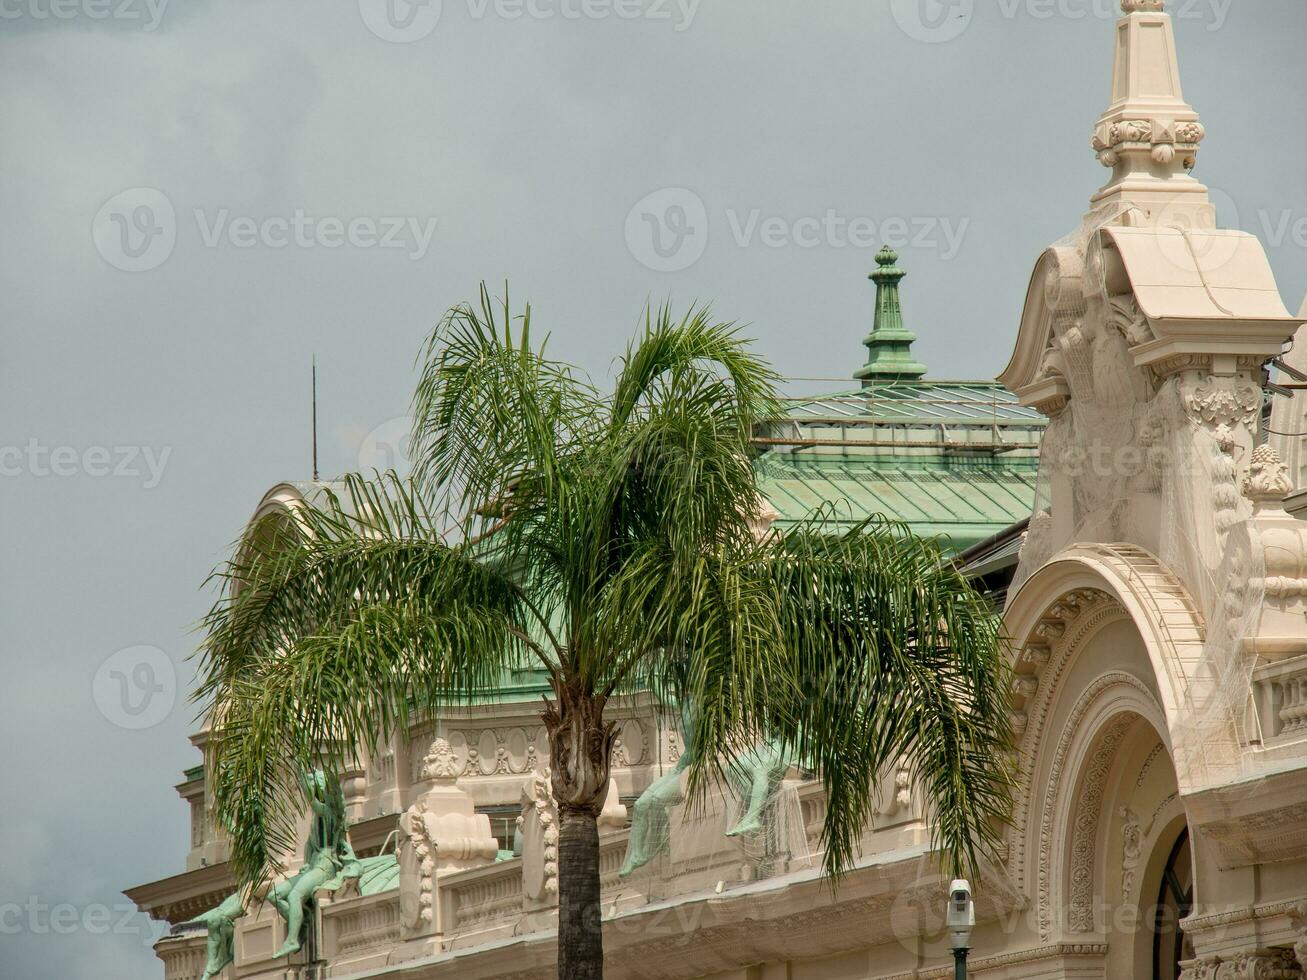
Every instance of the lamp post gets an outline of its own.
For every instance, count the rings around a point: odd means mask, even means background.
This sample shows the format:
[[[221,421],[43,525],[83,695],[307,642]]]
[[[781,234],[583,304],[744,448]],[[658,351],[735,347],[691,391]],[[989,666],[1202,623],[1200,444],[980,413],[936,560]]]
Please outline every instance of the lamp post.
[[[971,933],[975,923],[975,912],[970,883],[965,880],[954,880],[950,887],[946,919],[955,960],[955,980],[966,980],[967,972],[967,959],[970,946]]]

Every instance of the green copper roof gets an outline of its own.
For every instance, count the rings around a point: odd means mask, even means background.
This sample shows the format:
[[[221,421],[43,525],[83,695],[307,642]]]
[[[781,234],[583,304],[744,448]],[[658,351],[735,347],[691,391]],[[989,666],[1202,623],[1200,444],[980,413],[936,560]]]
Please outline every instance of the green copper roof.
[[[962,551],[1029,516],[1033,507],[1038,466],[1037,458],[913,458],[893,456],[843,456],[794,452],[768,452],[755,463],[761,491],[781,515],[776,525],[781,528],[806,518],[823,507],[833,507],[834,520],[849,524],[877,515],[903,521],[918,535],[941,538],[948,549]]]
[[[996,382],[970,381],[931,381],[917,379],[912,381],[884,382],[855,391],[822,396],[786,399],[786,413],[790,419],[803,424],[860,422],[990,423],[1044,426],[1044,417],[1034,409],[1023,407],[1012,393]]]
[[[876,255],[878,269],[869,276],[876,283],[876,306],[872,331],[863,341],[869,352],[867,362],[854,376],[866,385],[872,385],[882,381],[919,378],[927,372],[926,366],[915,360],[911,352],[911,344],[917,339],[904,325],[898,284],[907,274],[895,265],[899,255],[887,245]]]

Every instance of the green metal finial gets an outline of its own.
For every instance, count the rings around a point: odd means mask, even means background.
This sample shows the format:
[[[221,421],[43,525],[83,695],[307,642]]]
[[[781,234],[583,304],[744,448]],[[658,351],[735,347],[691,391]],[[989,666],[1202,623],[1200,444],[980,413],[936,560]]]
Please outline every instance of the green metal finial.
[[[855,375],[867,387],[879,383],[898,380],[913,380],[924,376],[928,368],[913,358],[910,347],[917,337],[904,327],[898,284],[907,274],[895,265],[899,255],[887,245],[875,255],[879,268],[868,277],[876,283],[876,307],[873,329],[863,342],[870,352],[867,362]]]

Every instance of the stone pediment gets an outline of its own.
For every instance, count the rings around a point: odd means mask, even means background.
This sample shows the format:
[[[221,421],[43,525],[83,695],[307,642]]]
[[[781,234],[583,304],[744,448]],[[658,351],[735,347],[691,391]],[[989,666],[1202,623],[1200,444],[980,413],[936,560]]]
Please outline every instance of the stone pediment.
[[[1084,251],[1070,246],[1052,246],[1038,259],[1029,287],[1014,354],[998,379],[1026,404],[1054,415],[1070,396],[1063,356],[1055,342],[1057,319],[1068,323],[1084,317],[1093,298],[1105,298],[1136,366],[1151,365],[1164,370],[1176,356],[1251,358],[1260,363],[1278,354],[1286,337],[1302,322],[1285,308],[1263,247],[1257,238],[1238,230],[1108,225],[1092,232],[1099,240]]]

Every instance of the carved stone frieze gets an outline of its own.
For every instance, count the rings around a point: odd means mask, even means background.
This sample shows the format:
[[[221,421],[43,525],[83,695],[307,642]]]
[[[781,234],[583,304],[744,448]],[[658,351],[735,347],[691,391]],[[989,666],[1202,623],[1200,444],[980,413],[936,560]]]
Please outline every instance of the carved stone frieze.
[[[1057,605],[1075,618],[1068,620],[1068,630],[1061,640],[1050,646],[1050,659],[1042,663],[1035,657],[1035,676],[1043,679],[1036,696],[1022,699],[1014,708],[1014,733],[1017,749],[1016,763],[1017,785],[1008,870],[1012,881],[1020,888],[1024,877],[1027,854],[1026,835],[1028,816],[1034,793],[1033,781],[1037,755],[1049,712],[1061,676],[1082,638],[1100,627],[1110,619],[1125,615],[1124,610],[1104,593],[1093,590],[1079,590],[1062,598]]]
[[[1122,806],[1119,811],[1122,822],[1121,834],[1122,838],[1122,879],[1121,883],[1122,901],[1128,903],[1133,895],[1138,868],[1142,859],[1144,829],[1137,814],[1127,806]]]
[[[1094,928],[1094,889],[1098,828],[1107,777],[1123,739],[1136,720],[1132,715],[1116,720],[1103,736],[1086,766],[1082,787],[1077,795],[1076,812],[1072,830],[1070,881],[1070,896],[1068,926],[1072,932],[1081,933],[1092,932]]]
[[[542,726],[528,725],[503,725],[449,728],[444,739],[449,748],[448,757],[441,763],[457,778],[485,776],[524,775],[534,771],[541,759],[548,756],[547,740]],[[414,783],[431,779],[423,772],[426,762],[425,757],[413,762],[410,777]],[[431,737],[433,729],[429,727],[414,734],[415,741]]]
[[[1240,952],[1229,958],[1222,957],[1214,975],[1216,980],[1301,980],[1302,973],[1291,949],[1259,949],[1259,950]]]
[[[1100,677],[1087,688],[1073,707],[1056,749],[1049,776],[1039,828],[1038,892],[1039,900],[1039,924],[1041,939],[1051,938],[1054,928],[1054,894],[1051,870],[1056,814],[1070,788],[1064,775],[1074,738],[1084,717],[1099,698],[1113,688],[1130,687],[1146,697],[1152,697],[1144,684],[1132,675],[1122,672],[1111,672]],[[1114,723],[1100,740],[1099,746],[1087,768],[1085,792],[1090,792],[1097,784],[1097,797],[1092,801],[1082,798],[1076,802],[1077,813],[1090,808],[1086,803],[1092,803],[1092,818],[1086,817],[1083,828],[1078,815],[1074,829],[1071,880],[1070,925],[1075,932],[1093,931],[1093,880],[1091,867],[1093,842],[1091,835],[1096,828],[1102,799],[1102,784],[1116,748],[1134,718],[1123,718]],[[1111,752],[1103,751],[1110,745]]]

